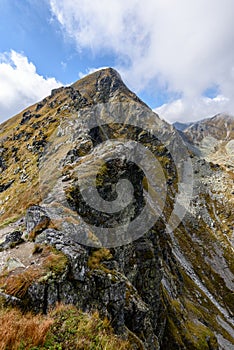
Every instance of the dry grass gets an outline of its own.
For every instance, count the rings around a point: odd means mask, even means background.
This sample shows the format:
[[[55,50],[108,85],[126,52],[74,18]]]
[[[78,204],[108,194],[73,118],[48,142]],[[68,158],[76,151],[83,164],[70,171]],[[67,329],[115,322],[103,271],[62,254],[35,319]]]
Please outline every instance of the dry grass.
[[[42,271],[39,269],[34,268],[30,268],[19,274],[13,274],[9,276],[0,278],[0,285],[3,286],[5,294],[6,293],[12,295],[19,298],[23,298],[27,292],[28,289],[32,283],[36,280],[42,275]]]
[[[34,346],[40,346],[44,344],[47,333],[49,329],[53,322],[53,319],[49,317],[38,315],[36,316],[30,313],[23,315],[20,311],[16,309],[10,310],[1,310],[0,313],[0,350],[5,350],[10,349],[12,350],[29,349]]]
[[[50,271],[56,274],[61,274],[65,271],[68,264],[68,259],[63,253],[59,252],[54,249],[45,259],[43,262],[43,268],[48,271]]]
[[[114,334],[109,322],[106,318],[102,320],[97,312],[91,313],[84,313],[73,306],[59,305],[47,315],[34,315],[31,313],[24,314],[16,309],[10,309],[0,310],[0,350],[32,350],[61,349],[68,350],[72,349],[77,350],[88,350],[92,349],[99,350],[126,350],[131,349],[129,342],[118,337]]]

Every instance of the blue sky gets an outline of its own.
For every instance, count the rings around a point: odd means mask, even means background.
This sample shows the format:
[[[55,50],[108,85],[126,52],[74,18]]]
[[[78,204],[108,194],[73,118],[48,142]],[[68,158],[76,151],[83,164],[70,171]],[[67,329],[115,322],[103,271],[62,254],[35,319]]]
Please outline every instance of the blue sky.
[[[86,50],[78,52],[72,40],[64,36],[61,28],[56,20],[53,16],[50,9],[49,2],[34,0],[0,0],[1,7],[0,18],[0,52],[8,52],[12,49],[25,55],[36,66],[38,74],[48,77],[54,77],[66,85],[79,79],[79,72],[85,72],[88,67],[98,66],[102,66],[107,64],[114,65],[114,59],[113,55],[109,55],[103,56],[99,55],[95,57],[90,50]]]
[[[111,66],[119,70],[125,82],[134,91],[162,117],[171,122],[176,120],[185,121],[196,120],[222,112],[234,113],[234,37],[233,28],[234,2],[230,0],[221,1],[217,0],[193,0],[189,1],[181,0],[170,1],[164,0],[146,1],[132,0],[53,0],[0,0],[0,120],[2,121],[49,94],[51,89],[62,84],[69,84],[77,80],[83,75],[101,67]]]

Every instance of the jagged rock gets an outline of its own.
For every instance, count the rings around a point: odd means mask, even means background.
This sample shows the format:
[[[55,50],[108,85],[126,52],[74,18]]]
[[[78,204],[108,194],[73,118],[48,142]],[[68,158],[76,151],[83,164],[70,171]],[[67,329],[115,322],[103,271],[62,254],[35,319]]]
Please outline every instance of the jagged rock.
[[[9,258],[6,263],[5,268],[6,268],[8,272],[15,270],[19,268],[25,268],[25,265],[23,264],[22,263],[19,259],[13,258]]]
[[[26,228],[27,232],[29,233],[32,231],[42,223],[46,220],[48,221],[50,220],[47,214],[46,210],[39,206],[30,206],[32,207],[28,208],[25,220]]]
[[[57,94],[63,91],[64,89],[64,87],[59,87],[61,88],[52,89],[51,93],[51,97],[53,97]]]
[[[0,250],[11,248],[12,248],[24,242],[23,237],[22,239],[23,232],[19,231],[15,231],[6,235],[4,242],[3,241],[0,245]]]
[[[72,100],[73,102],[73,106],[76,110],[77,109],[81,108],[87,105],[87,99],[83,96],[82,96],[80,92],[72,87],[68,87],[67,90],[68,94]]]
[[[21,132],[20,132],[16,134],[13,135],[13,140],[18,140],[22,139],[22,138],[25,134],[25,132],[23,131]]]
[[[7,150],[3,147],[1,148],[0,149],[0,172],[3,172],[6,168],[5,160],[4,158],[4,154],[6,151]]]
[[[21,126],[22,125],[29,121],[33,116],[30,110],[29,110],[25,112],[24,112],[23,116],[20,122]]]
[[[36,107],[36,111],[40,110],[46,103],[47,101],[46,97],[45,99],[44,99],[40,102],[38,103]]]
[[[123,334],[126,332],[126,326],[133,332],[140,337],[145,345],[145,349],[158,349],[158,340],[154,333],[152,323],[150,316],[150,310],[147,305],[142,300],[137,291],[121,273],[112,271],[107,272],[100,269],[90,271],[87,265],[87,252],[79,246],[79,249],[73,244],[60,248],[69,258],[71,270],[68,271],[69,275],[64,274],[56,278],[49,278],[48,280],[33,284],[28,291],[29,304],[36,312],[41,311],[45,312],[58,302],[62,302],[66,304],[73,304],[85,311],[93,310],[93,308],[98,309],[101,314],[108,316],[111,320],[116,333]],[[129,294],[126,301],[126,292]]]
[[[211,118],[205,119],[195,123],[193,123],[183,130],[184,134],[188,139],[190,144],[195,145],[195,151],[198,150],[198,153],[208,161],[222,165],[234,167],[233,147],[230,146],[233,144],[234,132],[233,134],[234,126],[234,116],[223,114],[218,114]]]
[[[21,301],[20,299],[8,294],[4,293],[0,291],[0,298],[1,304],[7,307],[11,306],[12,307],[21,307],[22,305]]]
[[[0,165],[1,171],[3,171],[5,167],[4,166],[4,162],[2,157],[0,157]]]
[[[0,186],[0,192],[4,192],[5,191],[13,184],[14,180],[9,181],[8,183],[2,184]]]
[[[63,164],[66,165],[76,162],[78,159],[78,158],[88,154],[91,150],[93,148],[93,144],[90,138],[88,137],[84,138],[82,138],[80,142],[76,146],[76,147],[68,151],[68,152],[64,160],[63,159]]]
[[[103,261],[104,271],[100,265],[95,269],[89,269],[89,249],[83,247],[72,240],[69,234],[52,229],[48,229],[38,236],[36,242],[39,243],[45,242],[52,245],[57,249],[63,252],[69,259],[69,278],[65,275],[61,276],[55,280],[50,280],[46,285],[43,280],[43,286],[37,283],[31,286],[29,290],[30,304],[35,311],[46,310],[50,306],[54,306],[56,302],[71,303],[76,305],[84,310],[91,310],[93,307],[98,309],[103,315],[107,315],[112,321],[112,325],[117,333],[124,334],[126,325],[133,333],[141,337],[146,349],[158,349],[158,340],[154,332],[155,325],[152,324],[151,315],[151,311],[148,304],[142,300],[149,301],[151,299],[154,311],[158,310],[160,302],[156,295],[157,293],[152,294],[156,287],[160,285],[161,275],[161,271],[156,269],[152,272],[150,277],[151,281],[147,286],[144,281],[144,275],[149,263],[153,266],[158,265],[157,256],[153,259],[154,253],[152,246],[149,242],[140,242],[134,246],[121,250],[114,251],[114,270],[108,270],[108,262]],[[133,272],[127,262],[136,256],[136,267]],[[129,274],[129,280],[124,276]],[[145,333],[143,339],[142,337],[141,332]],[[140,289],[145,292],[139,294]],[[133,284],[140,288],[136,289]],[[142,262],[148,257],[145,263]]]
[[[34,140],[32,144],[32,152],[35,153],[39,153],[41,152],[42,154],[42,151],[44,148],[46,144],[46,137],[44,136],[40,139]]]

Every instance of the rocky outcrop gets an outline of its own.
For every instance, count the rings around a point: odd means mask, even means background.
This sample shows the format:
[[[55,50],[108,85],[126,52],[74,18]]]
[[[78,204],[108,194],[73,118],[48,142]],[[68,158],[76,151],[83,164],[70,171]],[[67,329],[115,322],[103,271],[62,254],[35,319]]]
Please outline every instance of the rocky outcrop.
[[[130,331],[140,338],[145,349],[158,349],[159,345],[156,333],[156,318],[152,316],[162,307],[160,302],[159,293],[162,274],[157,255],[150,240],[145,238],[140,241],[120,249],[92,249],[82,246],[71,239],[68,232],[64,232],[53,229],[45,229],[36,239],[36,244],[50,244],[67,256],[69,260],[67,268],[62,275],[50,275],[32,284],[29,288],[25,299],[32,309],[37,312],[45,312],[58,303],[73,304],[85,311],[89,311],[97,308],[101,314],[112,320],[112,325],[118,334],[126,334]],[[37,206],[29,209],[26,218],[26,226],[33,230],[32,222],[37,227],[41,221],[41,213],[45,214],[45,210]],[[134,270],[131,268],[134,259]],[[147,273],[151,269],[150,275]]]
[[[6,235],[4,240],[1,244],[0,242],[0,251],[5,249],[12,248],[24,242],[23,238],[22,237],[23,233],[20,231],[15,231]]]

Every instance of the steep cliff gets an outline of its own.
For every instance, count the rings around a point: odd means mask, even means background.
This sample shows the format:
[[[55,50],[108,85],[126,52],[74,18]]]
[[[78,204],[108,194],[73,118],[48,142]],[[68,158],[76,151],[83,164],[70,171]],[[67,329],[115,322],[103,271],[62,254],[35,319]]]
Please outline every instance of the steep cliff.
[[[226,167],[212,163],[195,150],[195,145],[188,147],[191,137],[186,130],[187,144],[183,142],[176,130],[158,117],[133,93],[125,86],[117,72],[112,69],[105,69],[87,76],[69,87],[52,90],[51,95],[1,125],[0,134],[0,205],[1,222],[0,237],[1,299],[3,305],[13,304],[23,309],[46,313],[58,303],[72,304],[84,312],[98,310],[101,316],[109,319],[116,334],[129,340],[131,349],[230,349],[234,346],[233,311],[233,169],[231,164]]]

